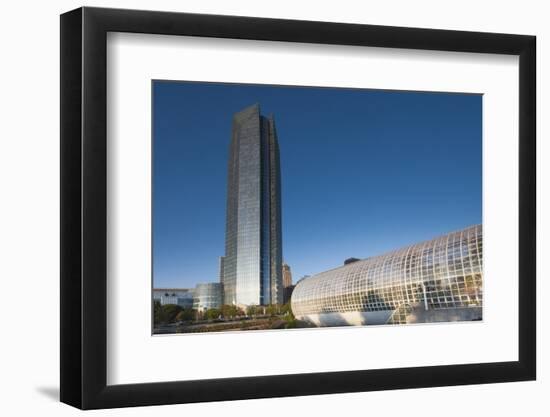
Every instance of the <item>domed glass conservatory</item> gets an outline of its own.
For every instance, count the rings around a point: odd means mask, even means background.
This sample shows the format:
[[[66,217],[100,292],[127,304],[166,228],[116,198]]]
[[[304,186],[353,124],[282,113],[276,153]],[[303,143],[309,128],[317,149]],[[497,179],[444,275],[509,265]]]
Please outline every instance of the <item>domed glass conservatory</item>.
[[[317,326],[361,325],[378,324],[399,324],[425,322],[444,322],[482,319],[483,286],[482,225],[475,225],[428,241],[416,244],[382,255],[360,260],[350,259],[345,265],[304,279],[296,285],[291,298],[291,307],[296,319],[307,321]]]

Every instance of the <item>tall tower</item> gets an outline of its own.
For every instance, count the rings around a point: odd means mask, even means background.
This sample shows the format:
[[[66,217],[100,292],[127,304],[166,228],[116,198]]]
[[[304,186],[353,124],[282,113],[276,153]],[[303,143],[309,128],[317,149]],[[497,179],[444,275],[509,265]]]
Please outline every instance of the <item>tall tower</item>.
[[[281,193],[279,146],[273,116],[267,118],[261,115],[259,105],[255,104],[235,114],[233,118],[232,135],[229,153],[228,170],[226,229],[225,255],[223,263],[224,304],[255,305],[283,304],[282,267]]]
[[[283,287],[286,288],[291,286],[292,284],[292,276],[291,269],[289,265],[285,263],[283,263]]]

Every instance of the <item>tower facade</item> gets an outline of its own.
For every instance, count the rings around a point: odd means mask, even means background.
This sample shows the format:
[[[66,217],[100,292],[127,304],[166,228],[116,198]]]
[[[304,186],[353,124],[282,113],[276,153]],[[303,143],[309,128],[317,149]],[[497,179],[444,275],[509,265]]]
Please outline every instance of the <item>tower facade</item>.
[[[273,117],[261,116],[259,104],[255,104],[235,114],[233,118],[232,135],[229,152],[227,196],[226,231],[225,254],[223,258],[222,279],[224,304],[255,305],[282,304],[283,300],[282,269],[281,193],[280,161],[278,141]]]

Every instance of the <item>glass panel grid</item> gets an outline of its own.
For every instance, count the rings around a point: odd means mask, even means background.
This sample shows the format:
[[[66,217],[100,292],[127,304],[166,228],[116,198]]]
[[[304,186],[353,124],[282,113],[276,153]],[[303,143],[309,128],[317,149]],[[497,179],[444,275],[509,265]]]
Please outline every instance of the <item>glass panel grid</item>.
[[[356,312],[392,311],[404,306],[425,305],[430,309],[482,307],[482,260],[482,225],[476,225],[468,228],[382,255],[359,261],[312,276],[298,283],[292,294],[291,303],[295,316],[300,317],[314,314]]]

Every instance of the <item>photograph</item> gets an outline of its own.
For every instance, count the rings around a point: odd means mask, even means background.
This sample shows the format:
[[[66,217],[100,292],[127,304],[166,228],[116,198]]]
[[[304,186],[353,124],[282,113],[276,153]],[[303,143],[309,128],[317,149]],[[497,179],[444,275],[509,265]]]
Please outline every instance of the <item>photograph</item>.
[[[483,320],[482,94],[205,82],[178,80],[152,80],[152,298],[153,335],[356,326],[478,322]]]
[[[41,217],[46,187],[34,193],[16,184],[15,207],[25,215],[22,223],[6,215],[15,232],[9,247],[21,246],[29,259],[28,243],[37,242],[36,261],[17,259],[8,279],[21,287],[21,266],[37,266],[31,293],[48,308],[50,325],[14,338],[18,349],[51,338],[50,351],[24,357],[31,374],[22,374],[19,360],[7,379],[35,385],[36,410],[42,410],[55,387],[66,411],[128,407],[146,416],[167,405],[214,415],[282,414],[290,409],[329,415],[356,408],[387,414],[388,398],[398,414],[423,415],[455,410],[457,391],[484,414],[517,409],[518,391],[524,399],[515,415],[542,405],[537,343],[546,334],[538,332],[537,278],[540,232],[540,154],[537,149],[540,37],[550,30],[541,15],[522,5],[494,16],[495,7],[477,10],[475,20],[467,7],[443,14],[426,4],[397,15],[395,6],[313,8],[295,3],[284,13],[238,6],[161,10],[79,6],[61,12],[57,36],[27,35],[31,47],[16,47],[23,68],[37,69],[31,61],[48,49],[32,47],[47,37],[58,49],[55,65],[44,66],[56,79],[50,84],[44,74],[27,90],[54,89],[37,112],[29,111],[20,83],[15,82],[13,104],[24,103],[23,118],[14,125],[26,138],[9,141],[22,146],[25,163],[16,163],[8,183],[24,170],[33,184],[43,178],[28,167],[46,165],[57,168],[58,190],[50,191],[56,222],[40,221],[54,231],[43,241],[34,242],[36,227],[24,234],[20,227]],[[53,248],[51,234],[60,238],[59,255],[53,258],[60,285],[45,281],[43,253]],[[59,131],[59,143],[49,158],[43,153],[45,120],[33,121],[46,115]],[[33,402],[16,395],[13,410]],[[37,26],[52,25],[41,13]],[[27,294],[15,288],[9,294]]]

